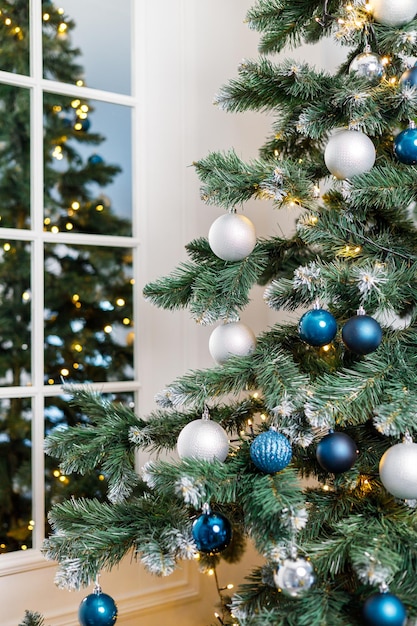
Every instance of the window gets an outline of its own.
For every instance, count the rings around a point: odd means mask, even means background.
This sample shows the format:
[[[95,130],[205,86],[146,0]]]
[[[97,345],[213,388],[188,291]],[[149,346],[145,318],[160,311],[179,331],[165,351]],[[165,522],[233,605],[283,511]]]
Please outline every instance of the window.
[[[0,444],[0,553],[38,549],[45,535],[45,513],[57,499],[71,495],[101,494],[104,476],[78,478],[62,476],[52,458],[44,459],[42,443],[45,432],[84,419],[66,401],[62,383],[87,383],[116,398],[133,404],[138,387],[134,358],[134,306],[137,281],[138,238],[134,207],[132,136],[137,103],[132,93],[131,26],[134,22],[132,0],[119,0],[116,9],[110,0],[65,0],[65,7],[50,1],[4,0],[0,14]]]

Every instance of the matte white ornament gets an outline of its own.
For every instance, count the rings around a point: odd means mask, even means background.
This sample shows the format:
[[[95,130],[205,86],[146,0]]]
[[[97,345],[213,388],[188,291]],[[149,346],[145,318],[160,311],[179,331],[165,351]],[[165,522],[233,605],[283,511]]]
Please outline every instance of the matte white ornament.
[[[413,20],[417,13],[417,0],[370,0],[370,9],[373,16],[376,21],[384,25],[391,26],[401,26],[406,24]]]
[[[417,499],[417,444],[412,442],[404,441],[406,442],[397,444],[388,449],[381,458],[379,466],[380,479],[386,490],[394,496],[401,499]]]
[[[209,351],[214,361],[220,365],[225,363],[231,356],[246,356],[253,352],[256,346],[256,338],[252,330],[247,326],[241,322],[229,322],[216,327],[211,334],[209,340]]]
[[[254,248],[256,243],[256,234],[254,225],[248,218],[242,215],[234,213],[229,213],[221,216],[214,221],[209,230],[208,239],[210,247],[216,256],[225,261],[235,261],[242,260],[250,254]]]
[[[376,153],[374,145],[370,138],[361,131],[353,130],[342,130],[335,133],[330,139],[325,150],[324,159],[327,167],[332,174],[339,179],[346,179],[356,175],[364,173],[368,171],[373,167],[376,157]]]
[[[312,563],[302,558],[296,558],[294,559],[286,559],[278,568],[274,575],[274,581],[278,589],[288,596],[295,597],[301,596],[311,588],[315,581],[315,577]]]
[[[204,416],[202,419],[195,420],[187,424],[180,432],[177,442],[177,452],[181,458],[193,458],[210,461],[216,459],[222,462],[226,459],[229,449],[229,439],[225,430],[217,423]]]

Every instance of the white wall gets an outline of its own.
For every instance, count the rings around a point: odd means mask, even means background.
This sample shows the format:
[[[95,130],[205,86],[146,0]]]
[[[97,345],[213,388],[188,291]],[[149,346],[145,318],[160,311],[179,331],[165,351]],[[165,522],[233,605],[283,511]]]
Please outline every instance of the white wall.
[[[224,113],[212,105],[213,98],[220,85],[236,74],[236,67],[242,59],[257,56],[258,36],[243,23],[250,0],[136,0],[140,16],[142,36],[137,48],[142,60],[138,77],[143,109],[135,140],[139,145],[137,210],[142,244],[141,259],[143,284],[169,272],[185,257],[184,244],[195,237],[207,234],[209,226],[222,211],[213,207],[207,207],[199,200],[199,182],[190,164],[213,150],[234,148],[245,158],[256,157],[258,148],[268,134],[269,124],[264,117],[256,114],[234,115]],[[213,580],[198,573],[194,565],[187,566],[172,577],[162,580],[149,577],[135,564],[128,561],[118,570],[102,578],[103,590],[114,597],[119,607],[118,625],[123,626],[144,626],[179,623],[183,626],[204,626],[213,621],[213,607],[217,599]],[[187,369],[210,366],[212,362],[208,352],[208,339],[211,329],[198,327],[186,314],[161,311],[141,300],[138,305],[139,321],[136,336],[139,344],[141,389],[138,411],[144,415],[155,408],[154,394]],[[38,555],[18,554],[0,559],[1,626],[17,626],[26,608],[44,613],[47,626],[74,626],[79,602],[91,589],[76,594],[57,590],[53,583],[54,567],[38,562]],[[284,226],[282,214],[272,213],[267,203],[250,203],[245,211],[256,225],[259,234],[276,233]],[[254,302],[241,317],[259,333],[274,321],[274,317],[262,301],[262,290],[254,289]],[[219,573],[221,584],[235,583],[249,570],[253,554],[244,563],[234,567],[222,566]],[[19,572],[19,560],[26,561],[32,559],[34,564],[27,571]]]

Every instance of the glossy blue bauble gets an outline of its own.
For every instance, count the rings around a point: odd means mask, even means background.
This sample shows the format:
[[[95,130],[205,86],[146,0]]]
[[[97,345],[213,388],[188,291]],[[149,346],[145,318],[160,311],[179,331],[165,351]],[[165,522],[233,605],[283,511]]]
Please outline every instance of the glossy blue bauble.
[[[292,454],[291,444],[285,436],[272,429],[261,433],[255,438],[250,447],[250,455],[253,462],[257,468],[266,473],[274,473],[280,471],[286,467],[291,460]]]
[[[337,323],[334,317],[329,311],[322,309],[312,309],[304,314],[299,321],[299,332],[301,339],[310,345],[315,346],[323,346],[331,342],[335,337],[337,330]]]
[[[356,353],[362,355],[368,354],[376,350],[382,341],[382,330],[378,322],[373,318],[367,315],[356,315],[348,320],[344,325],[342,329],[342,338],[347,348]]]
[[[78,616],[79,622],[81,626],[112,626],[117,621],[117,607],[113,599],[109,595],[102,593],[92,593],[83,599],[79,607]]]
[[[232,534],[231,524],[226,517],[219,513],[210,512],[201,514],[194,522],[192,529],[192,534],[199,551],[210,554],[215,554],[220,552],[228,546],[231,540]]]
[[[411,86],[417,86],[417,64],[412,67],[408,69],[404,72],[400,78],[399,82],[402,84],[407,84]]]
[[[413,165],[417,163],[417,128],[408,128],[397,135],[394,140],[394,154],[401,163],[409,165]]]
[[[318,443],[316,451],[316,457],[321,467],[329,472],[337,474],[347,471],[353,466],[357,458],[358,452],[356,444],[350,436],[342,432],[331,432]]]
[[[88,163],[91,165],[96,165],[101,164],[103,163],[103,159],[100,155],[96,154],[92,154],[88,159]]]
[[[405,626],[407,618],[406,610],[403,604],[399,598],[393,594],[388,593],[377,593],[369,597],[366,601],[363,607],[363,615],[366,622],[367,626]]]

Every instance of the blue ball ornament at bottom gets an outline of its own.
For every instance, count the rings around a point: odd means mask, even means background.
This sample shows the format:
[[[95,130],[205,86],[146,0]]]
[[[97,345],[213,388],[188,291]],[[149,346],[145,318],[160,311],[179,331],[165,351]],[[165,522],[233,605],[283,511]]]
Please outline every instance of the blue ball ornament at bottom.
[[[413,165],[417,163],[417,128],[407,128],[396,136],[394,140],[393,150],[395,155],[400,162],[407,165]]]
[[[364,355],[368,354],[376,350],[382,341],[382,330],[378,322],[370,316],[366,315],[356,315],[349,319],[344,325],[342,329],[342,339],[346,346],[353,352],[357,354]]]
[[[117,607],[112,597],[104,593],[96,592],[85,597],[82,601],[79,607],[78,616],[79,622],[81,626],[112,626],[117,621]]]
[[[316,453],[316,457],[321,467],[327,471],[337,474],[348,471],[354,464],[357,458],[358,452],[356,444],[350,436],[345,433],[331,431],[326,436],[321,439],[317,446]]]
[[[220,513],[206,512],[201,515],[194,521],[192,529],[192,534],[199,551],[208,554],[217,554],[226,548],[230,543],[232,536],[232,528],[228,519]]]
[[[363,607],[363,615],[367,626],[405,626],[407,618],[407,613],[402,601],[392,593],[386,592],[384,593],[377,593],[369,597],[366,601]]]
[[[271,474],[282,470],[288,465],[292,457],[292,449],[289,440],[283,435],[272,429],[261,433],[252,442],[250,448],[250,455],[253,462],[257,468],[266,473]]]
[[[329,311],[322,309],[313,309],[304,313],[299,322],[299,332],[301,339],[310,345],[318,347],[323,346],[331,342],[335,337],[337,330],[337,323],[335,318]]]

